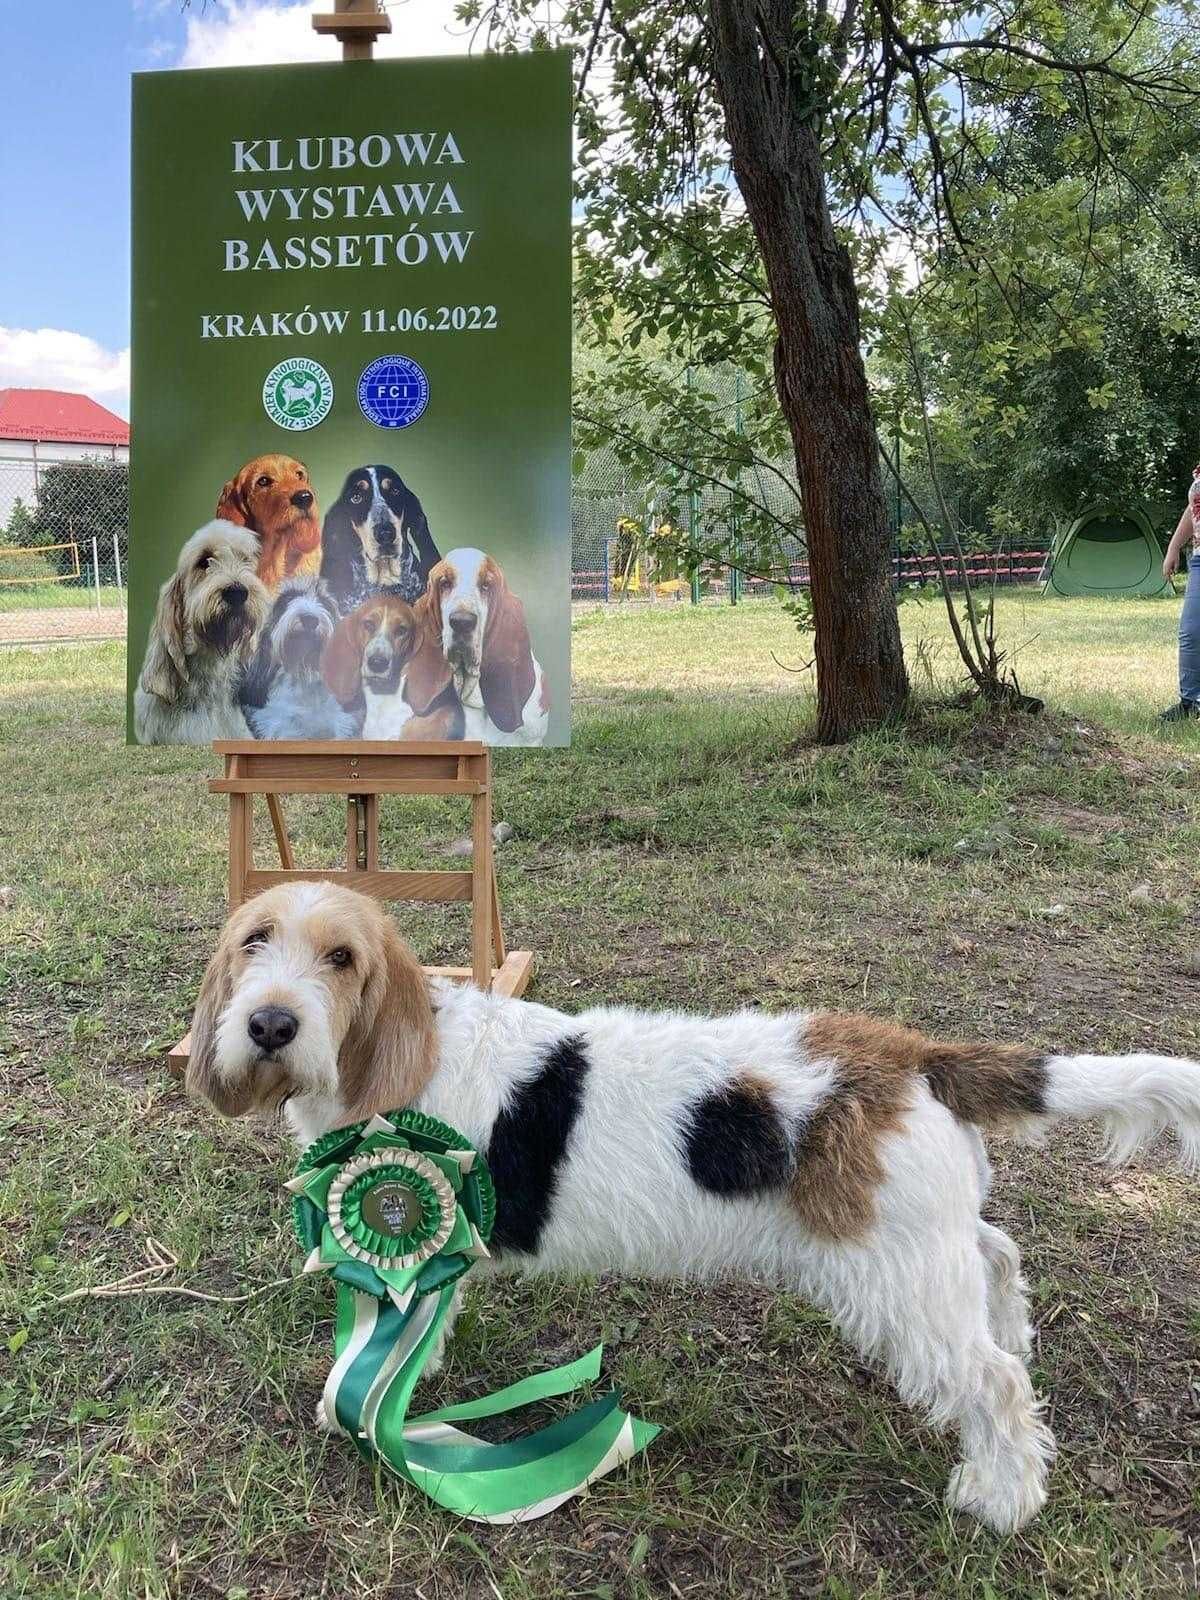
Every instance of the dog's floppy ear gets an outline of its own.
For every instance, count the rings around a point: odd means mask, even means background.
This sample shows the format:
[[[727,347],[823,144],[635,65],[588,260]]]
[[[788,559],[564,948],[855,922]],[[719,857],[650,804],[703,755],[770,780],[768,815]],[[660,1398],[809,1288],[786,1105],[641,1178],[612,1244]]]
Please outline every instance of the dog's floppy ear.
[[[241,487],[241,472],[223,485],[215,513],[217,519],[225,520],[240,526],[250,526],[250,515]]]
[[[270,625],[264,627],[252,659],[247,668],[238,692],[238,698],[240,706],[261,709],[267,705],[272,681],[278,669],[274,656]]]
[[[489,600],[487,623],[481,653],[480,688],[488,718],[503,732],[514,732],[520,726],[523,709],[534,687],[535,677],[531,643],[522,602],[509,588],[498,566],[492,561],[493,591]]]
[[[412,605],[419,625],[440,641],[443,623],[441,601],[440,581],[451,569],[439,558],[426,574],[426,588]]]
[[[233,1117],[244,1115],[253,1105],[249,1076],[241,1084],[231,1085],[219,1078],[216,1072],[216,1053],[217,1031],[221,1015],[232,998],[233,965],[235,946],[227,928],[222,934],[216,950],[207,967],[192,1021],[189,1055],[185,1084],[189,1095],[206,1099],[224,1114]]]
[[[362,696],[362,665],[363,643],[360,617],[357,612],[352,612],[339,622],[325,646],[321,660],[322,677],[330,692],[339,703],[346,707],[354,705]]]
[[[319,576],[336,599],[341,602],[365,589],[367,577],[366,565],[360,541],[345,507],[339,502],[333,506],[326,516],[322,531]]]
[[[427,980],[420,966],[386,914],[380,913],[383,946],[376,951],[356,1015],[341,1046],[338,1066],[342,1100],[348,1121],[409,1105],[427,1084],[436,1066],[436,1036]]]
[[[404,697],[416,715],[424,712],[452,682],[452,674],[443,649],[440,624],[440,608],[426,603],[431,594],[428,590],[413,607],[416,618],[415,648],[406,666]]]
[[[140,679],[141,686],[149,693],[169,704],[176,703],[188,681],[185,647],[186,622],[185,613],[185,578],[178,573],[161,587]]]
[[[405,485],[402,516],[406,533],[417,554],[418,564],[427,581],[432,569],[441,559],[430,532],[427,519],[420,501],[414,492]]]

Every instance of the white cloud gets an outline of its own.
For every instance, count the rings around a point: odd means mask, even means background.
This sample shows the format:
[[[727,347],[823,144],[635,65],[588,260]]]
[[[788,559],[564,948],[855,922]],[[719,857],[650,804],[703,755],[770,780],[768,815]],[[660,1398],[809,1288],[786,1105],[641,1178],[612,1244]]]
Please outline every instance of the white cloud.
[[[0,326],[0,388],[11,387],[58,389],[87,394],[126,418],[128,414],[129,376],[129,348],[113,352],[88,336],[62,329],[46,328],[34,330]]]
[[[179,65],[186,68],[338,60],[341,48],[335,39],[315,34],[311,24],[312,6],[305,0],[218,0],[203,9],[189,8],[184,49]],[[405,4],[388,6],[393,32],[376,40],[376,57],[462,54],[470,47],[471,31],[455,20],[453,0],[406,0]]]

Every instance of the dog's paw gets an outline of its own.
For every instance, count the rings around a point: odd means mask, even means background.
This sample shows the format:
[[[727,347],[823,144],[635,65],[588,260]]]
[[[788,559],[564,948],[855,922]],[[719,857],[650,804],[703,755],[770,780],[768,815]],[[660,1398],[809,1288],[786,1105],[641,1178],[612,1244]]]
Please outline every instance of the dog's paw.
[[[1044,1462],[1031,1462],[1023,1469],[1009,1474],[990,1472],[971,1462],[960,1463],[952,1472],[946,1492],[946,1503],[949,1509],[968,1513],[1001,1535],[1011,1533],[1023,1527],[1035,1517],[1046,1501],[1046,1468]]]
[[[315,1411],[315,1422],[318,1433],[331,1433],[335,1431],[328,1418],[323,1397],[317,1404]]]

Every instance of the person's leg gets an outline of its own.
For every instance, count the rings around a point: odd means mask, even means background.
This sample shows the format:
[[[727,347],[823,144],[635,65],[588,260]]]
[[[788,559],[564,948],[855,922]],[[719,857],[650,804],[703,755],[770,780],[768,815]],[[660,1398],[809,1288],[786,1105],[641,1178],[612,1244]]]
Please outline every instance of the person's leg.
[[[1189,556],[1186,589],[1179,627],[1179,684],[1181,701],[1200,705],[1200,557]]]

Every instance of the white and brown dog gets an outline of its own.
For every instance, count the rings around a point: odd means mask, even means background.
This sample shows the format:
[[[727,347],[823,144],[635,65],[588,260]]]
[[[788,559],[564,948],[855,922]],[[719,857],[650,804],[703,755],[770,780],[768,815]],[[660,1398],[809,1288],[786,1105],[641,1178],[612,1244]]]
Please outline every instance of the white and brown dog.
[[[551,699],[545,675],[532,650],[523,604],[510,588],[496,560],[474,547],[453,550],[431,569],[427,591],[416,604],[417,611],[440,640],[465,716],[465,737],[497,745],[539,745],[546,739]]]
[[[463,739],[463,711],[439,643],[405,600],[391,594],[375,596],[341,620],[325,648],[321,665],[325,685],[343,708],[361,712],[361,737],[366,740]]]
[[[206,744],[217,738],[248,738],[251,734],[237,700],[241,674],[271,601],[258,575],[259,541],[249,529],[216,519],[192,534],[180,551],[175,574],[162,586],[134,699],[135,738],[142,744]]]
[[[1200,1164],[1200,1063],[1156,1055],[1047,1055],[1011,1046],[946,1044],[865,1016],[747,1011],[717,1019],[605,1007],[576,1015],[427,978],[377,903],[339,887],[313,883],[270,889],[232,914],[205,977],[193,1024],[188,1086],[229,1115],[281,1107],[301,1145],[332,1128],[407,1105],[449,1121],[486,1154],[499,1198],[492,1253],[501,1270],[740,1278],[803,1294],[822,1308],[861,1353],[886,1365],[903,1398],[959,1432],[961,1451],[947,1501],[1003,1532],[1023,1526],[1042,1506],[1053,1445],[1025,1366],[1031,1331],[1017,1245],[979,1215],[991,1176],[980,1130],[1001,1129],[1037,1136],[1063,1119],[1100,1120],[1115,1158],[1124,1159],[1165,1128],[1175,1131],[1189,1166]]]

